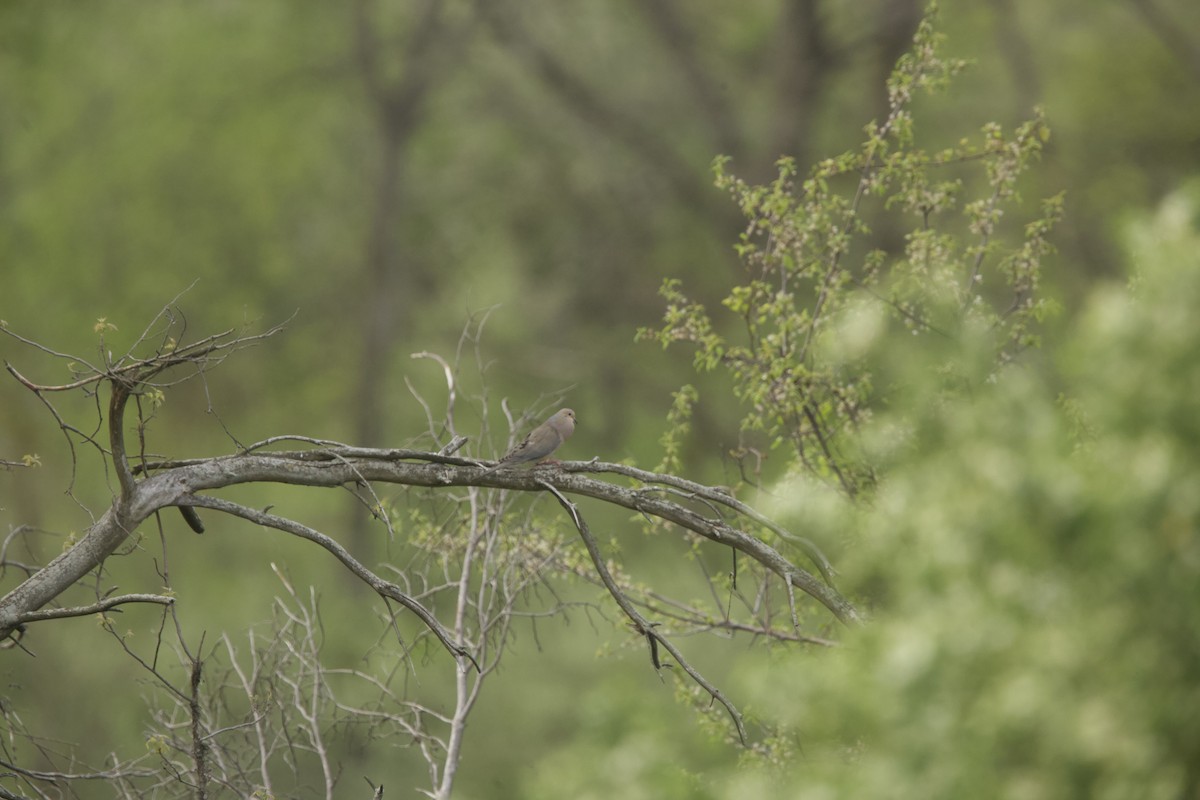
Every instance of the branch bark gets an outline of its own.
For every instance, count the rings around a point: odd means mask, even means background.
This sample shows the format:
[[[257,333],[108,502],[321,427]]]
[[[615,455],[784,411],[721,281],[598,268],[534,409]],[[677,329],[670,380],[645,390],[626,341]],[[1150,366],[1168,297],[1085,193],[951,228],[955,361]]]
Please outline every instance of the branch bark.
[[[545,480],[562,492],[589,497],[669,521],[707,539],[731,547],[761,563],[791,585],[812,596],[845,624],[863,621],[858,610],[835,589],[793,563],[768,544],[719,518],[708,517],[679,503],[660,498],[653,486],[630,488],[588,477],[583,472],[614,472],[647,483],[680,487],[702,498],[723,503],[752,520],[778,531],[783,529],[721,491],[669,475],[664,475],[606,462],[563,462],[558,469],[506,470],[479,476],[476,461],[420,451],[337,447],[328,449],[239,456],[192,462],[167,462],[149,465],[154,469],[169,469],[154,477],[163,479],[173,474],[193,492],[250,482],[276,482],[315,486],[333,486],[362,481],[374,481],[432,488],[475,485],[523,491],[540,491]],[[420,459],[420,464],[405,459]]]
[[[845,624],[861,621],[860,613],[837,590],[787,559],[767,543],[726,522],[665,499],[653,487],[628,488],[580,474],[587,470],[638,473],[616,464],[568,462],[558,469],[502,470],[482,477],[476,461],[420,451],[353,448],[327,448],[318,450],[271,453],[252,453],[183,462],[162,462],[146,466],[156,473],[137,481],[91,527],[76,546],[58,556],[0,600],[0,635],[8,635],[32,612],[43,607],[106,559],[148,516],[168,506],[209,506],[310,538],[323,535],[290,521],[246,509],[235,512],[234,504],[198,497],[194,493],[251,483],[278,483],[330,488],[373,481],[431,488],[479,485],[522,491],[541,491],[545,481],[564,493],[589,497],[672,522],[689,531],[755,559],[791,585],[812,596]],[[673,483],[699,488],[697,496],[728,499],[720,491],[667,476],[639,473],[665,485]],[[348,552],[333,550],[336,556],[354,571]],[[462,654],[443,639],[453,653]]]

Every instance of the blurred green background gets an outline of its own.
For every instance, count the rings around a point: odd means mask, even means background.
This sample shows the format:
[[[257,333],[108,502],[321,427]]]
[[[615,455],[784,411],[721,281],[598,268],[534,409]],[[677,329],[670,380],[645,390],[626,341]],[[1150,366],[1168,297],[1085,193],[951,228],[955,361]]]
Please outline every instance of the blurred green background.
[[[712,183],[710,162],[723,153],[748,181],[768,180],[781,154],[807,162],[856,146],[863,124],[884,114],[883,79],[910,41],[923,6],[906,0],[758,2],[350,2],[71,3],[11,0],[0,7],[0,318],[21,335],[86,358],[97,351],[96,319],[114,324],[105,345],[122,352],[160,308],[178,295],[193,337],[254,321],[262,328],[290,319],[287,331],[169,395],[152,428],[152,450],[178,458],[232,452],[223,424],[243,443],[289,432],[372,446],[429,445],[424,413],[407,380],[439,409],[445,398],[440,369],[409,354],[427,350],[452,358],[467,320],[492,307],[464,393],[525,408],[562,389],[582,423],[565,456],[654,464],[672,390],[693,378],[689,355],[633,342],[635,328],[659,321],[661,280],[677,276],[711,308],[744,273],[732,250],[743,220]],[[987,517],[1009,540],[997,555],[981,543],[920,581],[912,550],[946,543],[890,540],[868,519],[854,543],[822,542],[847,556],[852,584],[894,583],[892,611],[925,643],[977,626],[1007,633],[1010,648],[1057,654],[1038,623],[958,601],[955,566],[976,559],[1032,565],[1050,594],[1109,586],[1116,538],[1163,518],[1180,568],[1196,569],[1195,504],[1157,506],[1139,494],[1111,515],[1086,520],[1054,509],[1070,449],[1055,396],[1092,390],[1110,404],[1090,412],[1134,443],[1145,429],[1170,442],[1196,404],[1195,325],[1181,319],[1168,345],[1136,333],[1182,302],[1170,289],[1172,270],[1195,272],[1194,205],[1174,194],[1187,223],[1172,229],[1156,209],[1200,171],[1200,5],[1188,0],[991,0],[942,4],[947,51],[974,64],[945,94],[919,105],[925,147],[946,146],[994,119],[1009,128],[1043,104],[1054,136],[1023,189],[1031,200],[1066,189],[1067,211],[1044,288],[1065,310],[1051,325],[1040,374],[932,439],[930,461],[897,465],[899,520],[957,485],[957,505],[920,535],[953,538],[965,518]],[[473,720],[459,786],[461,797],[727,797],[805,789],[803,774],[740,761],[738,750],[714,741],[650,670],[642,646],[618,625],[549,624],[540,648],[525,634]],[[941,774],[927,796],[964,796],[989,778],[947,767],[943,774],[904,749],[843,785],[847,734],[832,719],[877,714],[859,729],[895,737],[912,705],[934,709],[912,725],[953,737],[952,715],[907,682],[891,694],[862,665],[842,670],[746,642],[693,640],[686,644],[717,682],[819,737],[799,758],[833,798],[847,784],[872,797],[912,775]],[[310,548],[219,519],[208,534],[176,543],[172,577],[191,631],[239,632],[270,618],[279,563],[299,587],[317,586],[337,620],[361,613],[373,601]],[[37,659],[7,650],[0,662],[10,697],[28,715],[53,704],[79,710],[45,731],[47,737],[139,749],[145,712],[138,674],[90,619],[49,625],[30,641]],[[37,453],[40,468],[0,472],[0,526],[40,528],[43,559],[90,518],[64,491],[72,478],[64,441],[37,400],[8,379],[0,383],[0,459]],[[1077,764],[1077,783],[1045,783],[1030,766],[1003,796],[1183,797],[1171,787],[1198,786],[1196,772],[1164,777],[1151,743],[1173,730],[1171,721],[1104,738],[1078,763],[1035,735],[1033,760],[1012,743],[1012,763]],[[1011,717],[1011,740],[1056,695],[991,652],[942,676],[1016,705],[965,719],[972,731]],[[724,455],[738,441],[737,412],[713,378],[686,448],[688,474],[711,483],[736,479]],[[386,555],[341,493],[272,489],[244,495],[355,542],[366,560]],[[1000,483],[1044,512],[1026,517],[977,486],[953,455],[980,441],[980,460],[999,448],[995,469],[1022,479]],[[1138,764],[1164,782],[1161,791],[1088,793],[1087,764],[1108,759]],[[1155,266],[1158,282],[1115,333],[1095,307],[1133,268]],[[1060,646],[1060,666],[1088,648],[1136,648],[1138,626],[1126,620]],[[346,767],[349,786],[364,772],[405,794],[424,780],[419,764],[393,760]],[[373,645],[378,625],[330,625],[330,658],[352,663]],[[1023,529],[1036,521],[1042,531],[1084,526],[1102,542],[1077,561]],[[4,337],[0,355],[36,381],[66,381],[64,367]],[[1147,409],[1110,374],[1157,358],[1174,365],[1130,379],[1181,400]],[[1075,464],[1072,502],[1085,507],[1105,485],[1112,504],[1134,488]],[[82,458],[74,494],[94,511],[106,506],[109,491],[98,459]],[[1098,726],[1068,719],[1058,736],[1122,726],[1128,697],[1111,706],[1083,701]],[[153,591],[161,584],[150,556],[121,565],[122,591]],[[674,571],[635,536],[622,553],[647,581]],[[487,457],[503,446],[506,433],[496,412],[467,452]],[[1144,598],[1162,564],[1149,544],[1129,593]],[[885,657],[902,628],[881,623],[866,633],[865,651]],[[131,609],[123,618],[138,637],[152,638],[155,612]],[[460,404],[458,426],[473,436],[484,424],[478,401]],[[917,676],[933,673],[930,644],[904,664]],[[419,672],[435,695],[446,664],[433,657]],[[1194,651],[1197,629],[1162,623]],[[89,401],[74,397],[62,409],[87,421]],[[1169,663],[1197,686],[1192,656]],[[1147,678],[1133,666],[1098,683]],[[1070,599],[1064,620],[1092,619]],[[1045,414],[1044,438],[1022,418]],[[989,674],[1011,693],[988,694]],[[773,688],[798,704],[779,708]]]

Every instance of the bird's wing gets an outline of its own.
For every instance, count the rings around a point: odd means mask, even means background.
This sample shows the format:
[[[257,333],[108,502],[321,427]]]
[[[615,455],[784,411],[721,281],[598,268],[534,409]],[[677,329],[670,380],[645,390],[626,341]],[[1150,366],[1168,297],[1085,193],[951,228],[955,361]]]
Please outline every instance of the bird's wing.
[[[532,432],[516,445],[506,454],[500,459],[501,463],[508,462],[518,458],[529,448],[532,437]]]

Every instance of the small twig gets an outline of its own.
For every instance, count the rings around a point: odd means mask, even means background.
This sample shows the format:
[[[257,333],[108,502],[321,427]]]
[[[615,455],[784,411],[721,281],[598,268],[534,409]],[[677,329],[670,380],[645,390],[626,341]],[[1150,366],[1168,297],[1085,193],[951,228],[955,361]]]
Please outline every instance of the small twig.
[[[836,647],[841,645],[838,641],[814,636],[743,623],[727,618],[713,620],[702,610],[654,592],[647,592],[646,599],[633,601],[639,605],[665,617],[690,626],[695,630],[721,630],[736,633],[744,633],[788,642],[812,644],[827,647]]]
[[[413,397],[421,407],[425,415],[430,438],[433,442],[437,442],[438,438],[436,430],[437,426],[433,414],[432,410],[429,404],[413,384],[409,377],[405,374],[404,381],[406,386]]]
[[[274,795],[270,772],[268,768],[269,758],[268,735],[263,724],[266,714],[256,714],[251,722],[254,734],[254,743],[257,749],[259,762],[260,779],[269,797]],[[254,683],[241,666],[237,659],[233,645],[227,634],[223,634],[222,639],[228,655],[228,663],[239,681],[243,692],[248,697],[254,697]],[[252,650],[254,646],[253,631],[250,640]]]
[[[29,390],[37,392],[64,392],[86,387],[105,380],[124,379],[139,383],[149,383],[149,379],[175,366],[188,363],[198,364],[202,367],[211,363],[218,363],[232,351],[243,349],[280,332],[287,325],[286,321],[261,333],[231,338],[237,329],[230,329],[206,337],[196,342],[113,368],[102,369],[90,364],[84,359],[41,346],[4,328],[0,330],[51,355],[88,366],[84,377],[66,384],[47,385],[37,384],[18,373],[16,369],[6,362],[6,369]]]
[[[55,782],[85,780],[110,781],[114,779],[135,777],[142,778],[149,778],[154,777],[158,774],[152,770],[122,770],[118,768],[102,771],[72,773],[68,772],[33,770],[21,768],[7,761],[0,759],[0,768],[30,779]]]
[[[170,606],[176,601],[174,597],[150,594],[131,594],[107,598],[91,605],[66,608],[45,609],[23,613],[15,620],[19,624],[57,619],[87,616],[106,611],[117,606],[129,603],[150,603]]]
[[[447,394],[446,412],[444,416],[445,425],[451,436],[456,436],[457,432],[454,427],[454,411],[457,395],[454,370],[446,359],[436,353],[424,352],[414,353],[409,356],[414,359],[430,359],[435,361],[442,367],[447,387]]]
[[[84,359],[65,353],[57,351],[40,343],[20,335],[5,326],[0,326],[0,334],[7,335],[50,356],[61,359],[81,364],[91,371],[97,373],[102,371]],[[23,378],[18,378],[31,389],[33,384],[28,384]]]

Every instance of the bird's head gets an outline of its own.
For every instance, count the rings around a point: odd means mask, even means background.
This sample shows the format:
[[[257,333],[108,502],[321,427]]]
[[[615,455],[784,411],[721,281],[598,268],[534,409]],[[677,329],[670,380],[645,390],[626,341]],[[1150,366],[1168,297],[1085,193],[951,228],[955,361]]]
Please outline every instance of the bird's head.
[[[575,411],[567,407],[556,412],[551,419],[556,428],[568,435],[573,431],[577,423]]]

